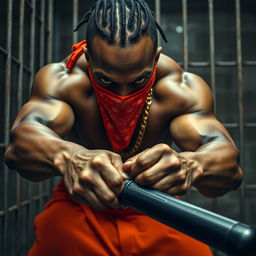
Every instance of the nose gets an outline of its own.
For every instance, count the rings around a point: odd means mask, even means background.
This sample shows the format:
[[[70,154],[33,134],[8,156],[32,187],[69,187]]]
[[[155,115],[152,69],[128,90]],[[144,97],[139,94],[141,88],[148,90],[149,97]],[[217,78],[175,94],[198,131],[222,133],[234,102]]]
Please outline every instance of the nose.
[[[132,86],[128,84],[123,84],[121,85],[120,85],[116,92],[119,96],[126,96],[133,93],[134,92],[134,88],[130,87]]]

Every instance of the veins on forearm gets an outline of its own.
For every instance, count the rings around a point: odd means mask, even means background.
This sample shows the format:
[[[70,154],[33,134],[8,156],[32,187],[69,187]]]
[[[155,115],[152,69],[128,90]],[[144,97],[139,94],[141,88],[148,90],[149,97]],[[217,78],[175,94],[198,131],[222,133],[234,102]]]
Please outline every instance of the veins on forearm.
[[[237,188],[240,184],[243,176],[241,168],[239,166],[239,153],[235,147],[231,143],[227,141],[216,140],[207,143],[200,147],[194,152],[190,152],[188,151],[180,153],[186,157],[199,162],[202,167],[204,171],[204,175],[194,186],[204,195],[208,197],[215,197],[224,194],[229,191]]]

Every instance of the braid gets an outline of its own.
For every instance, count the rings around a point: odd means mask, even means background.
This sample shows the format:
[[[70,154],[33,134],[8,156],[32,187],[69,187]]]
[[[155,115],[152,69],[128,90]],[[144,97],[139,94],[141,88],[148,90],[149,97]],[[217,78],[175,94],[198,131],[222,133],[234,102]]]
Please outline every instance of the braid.
[[[163,39],[167,44],[168,40],[166,37],[164,32],[159,23],[155,20],[155,25],[158,30],[160,33]]]
[[[128,29],[131,30],[132,30],[134,26],[134,21],[133,23],[134,19],[134,15],[135,13],[134,8],[135,10],[134,5],[134,1],[132,0],[128,0],[128,2],[130,5],[130,16],[128,20]]]
[[[129,38],[131,42],[135,42],[139,36],[140,29],[141,19],[141,14],[139,8],[139,3],[136,3],[135,5],[136,9],[135,7],[137,14],[137,16],[136,29],[133,35],[132,34]]]
[[[125,46],[127,39],[128,30],[132,34],[128,37],[128,41],[132,43],[137,42],[142,35],[147,34],[152,37],[157,37],[151,39],[155,42],[158,35],[154,31],[158,30],[162,37],[165,42],[168,42],[163,30],[159,24],[156,20],[147,3],[143,0],[98,0],[91,8],[88,12],[86,12],[81,20],[74,29],[75,32],[83,25],[87,23],[96,28],[97,31],[91,30],[93,36],[97,32],[111,44],[114,44],[119,38],[120,42],[119,43],[121,47]],[[87,29],[87,39],[91,36]],[[115,39],[115,35],[119,33],[118,39]],[[117,14],[119,17],[119,23],[117,23]]]
[[[91,15],[92,11],[90,11],[88,12],[84,15],[82,19],[75,27],[73,31],[77,31],[83,24],[87,23]]]
[[[107,8],[103,8],[102,19],[102,26],[105,27],[107,26]],[[104,0],[104,6],[107,6],[107,0]]]
[[[120,22],[121,38],[121,46],[125,46],[126,34],[126,18],[125,1],[119,0],[120,8]]]
[[[148,7],[147,7],[145,2],[141,1],[141,5],[145,16],[145,23],[144,25],[141,29],[142,33],[147,30],[149,22],[149,15],[147,11]]]
[[[104,1],[99,1],[97,5],[95,10],[94,21],[98,29],[98,30],[100,33],[104,38],[108,37],[108,35],[104,29],[100,26],[99,21],[100,13],[101,9],[100,9],[102,5],[104,6]],[[104,9],[106,8],[102,8]]]
[[[114,41],[116,26],[116,14],[115,16],[116,8],[116,4],[114,0],[111,0],[111,16],[110,31],[110,43],[113,43]]]

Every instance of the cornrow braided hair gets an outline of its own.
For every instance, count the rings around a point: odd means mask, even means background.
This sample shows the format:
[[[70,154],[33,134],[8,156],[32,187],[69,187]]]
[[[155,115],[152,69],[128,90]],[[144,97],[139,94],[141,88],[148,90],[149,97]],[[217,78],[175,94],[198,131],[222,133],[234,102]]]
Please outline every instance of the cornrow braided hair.
[[[148,32],[149,26],[153,27],[159,31],[164,41],[168,43],[168,41],[161,27],[154,17],[154,13],[150,9],[147,3],[143,0],[98,0],[91,8],[88,12],[86,12],[81,20],[74,29],[75,32],[82,26],[86,23],[94,22],[98,33],[111,44],[115,44],[115,38],[118,38],[120,46],[125,46],[127,41],[134,43],[138,41],[141,36]]]

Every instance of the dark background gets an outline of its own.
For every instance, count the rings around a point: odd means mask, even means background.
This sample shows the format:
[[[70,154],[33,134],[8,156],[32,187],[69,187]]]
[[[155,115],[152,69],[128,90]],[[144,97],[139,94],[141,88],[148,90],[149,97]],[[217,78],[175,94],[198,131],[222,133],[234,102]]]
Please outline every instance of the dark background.
[[[244,181],[240,189],[229,193],[217,199],[205,199],[195,190],[190,191],[184,199],[225,216],[251,224],[256,225],[256,104],[256,2],[252,0],[152,0],[147,1],[162,26],[169,40],[168,45],[160,41],[165,53],[175,60],[186,70],[198,74],[206,81],[213,92],[217,117],[228,129],[235,141],[241,153],[241,165],[245,172]],[[77,41],[85,39],[86,26],[81,28],[78,33],[73,33],[72,28],[95,1],[65,0],[0,0],[0,145],[0,255],[25,255],[34,238],[34,233],[32,227],[34,216],[38,214],[49,197],[56,180],[39,183],[33,183],[25,180],[4,165],[3,160],[3,155],[9,140],[9,129],[19,109],[28,99],[34,76],[39,69],[47,63],[60,61],[69,54],[71,45]],[[214,255],[224,255],[216,251]]]

